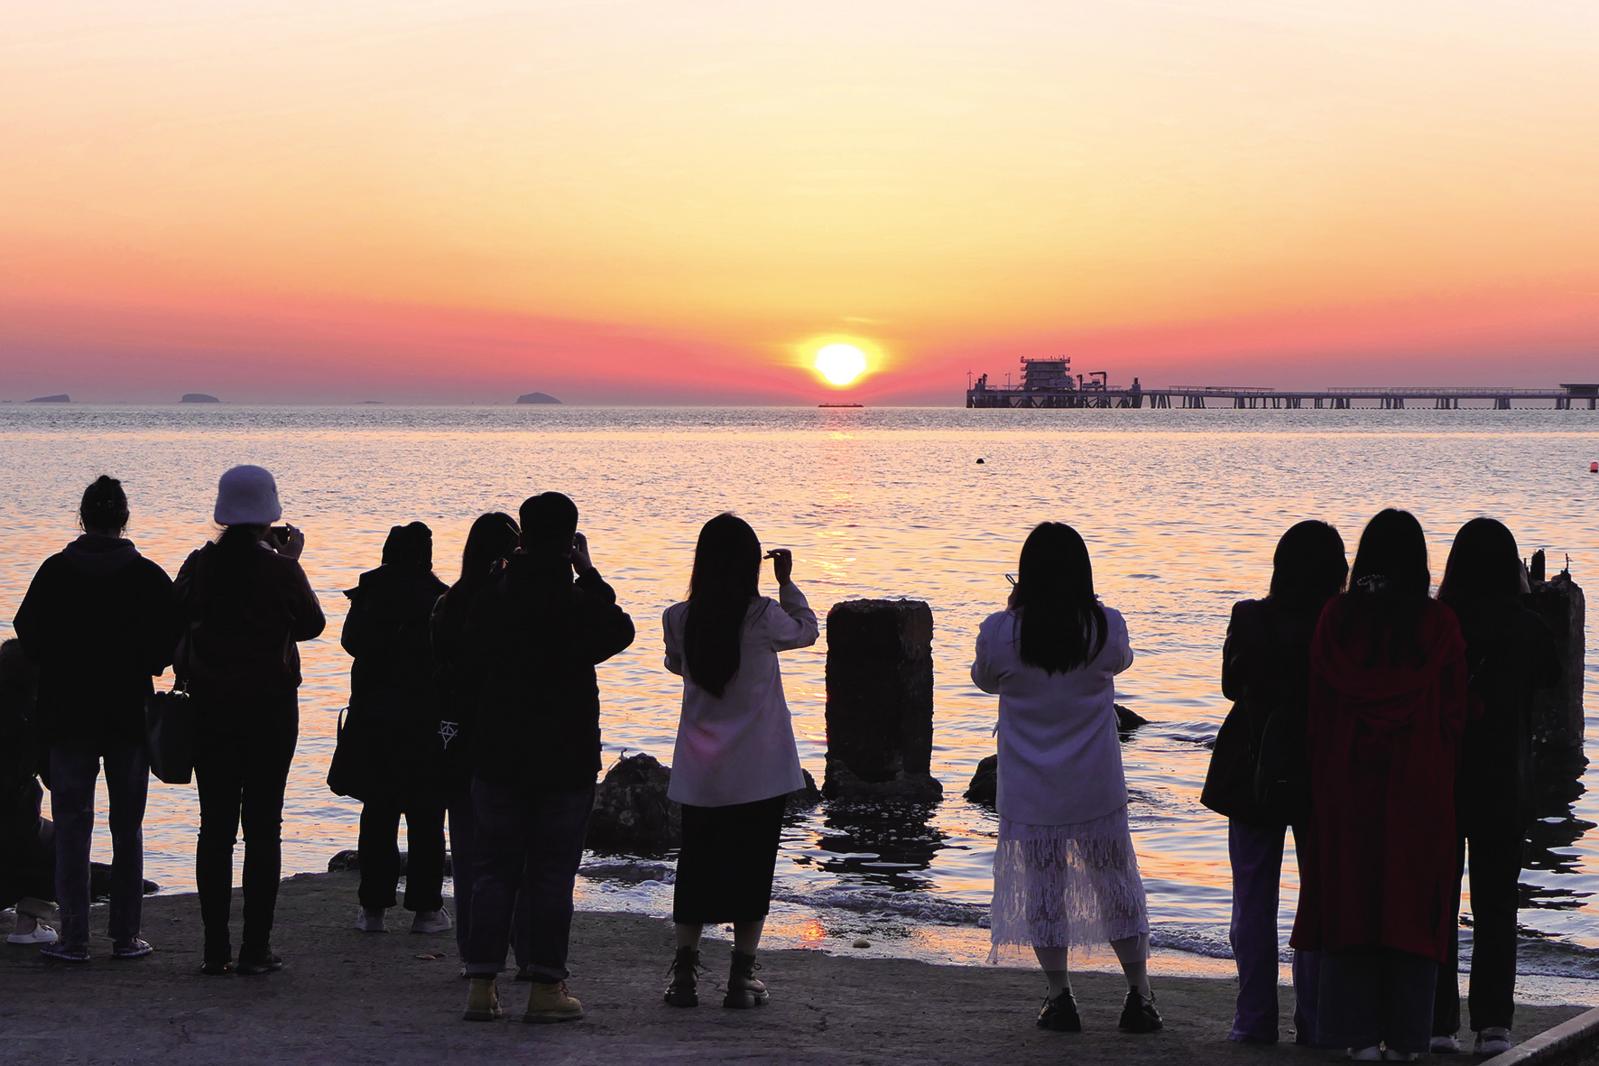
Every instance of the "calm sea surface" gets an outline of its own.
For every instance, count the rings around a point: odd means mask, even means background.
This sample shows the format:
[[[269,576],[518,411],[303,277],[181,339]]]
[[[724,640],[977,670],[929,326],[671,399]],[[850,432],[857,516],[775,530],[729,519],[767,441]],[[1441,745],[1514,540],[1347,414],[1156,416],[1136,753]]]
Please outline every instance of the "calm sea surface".
[[[944,803],[925,812],[822,805],[786,830],[773,928],[781,941],[835,946],[866,935],[876,949],[962,959],[982,956],[996,816],[960,798],[977,762],[993,750],[994,700],[973,689],[967,674],[978,621],[1003,604],[1021,540],[1038,520],[1068,520],[1088,539],[1103,600],[1126,614],[1138,661],[1121,679],[1120,700],[1151,721],[1123,746],[1137,843],[1159,943],[1178,966],[1225,955],[1229,881],[1224,823],[1197,803],[1212,738],[1227,708],[1219,689],[1220,648],[1231,603],[1265,592],[1275,540],[1294,520],[1315,516],[1337,523],[1352,551],[1364,519],[1388,504],[1413,509],[1428,530],[1436,578],[1455,528],[1480,513],[1505,519],[1527,553],[1542,546],[1556,565],[1569,552],[1577,580],[1599,593],[1599,477],[1586,471],[1599,454],[1599,417],[1584,411],[1037,411],[755,409],[72,407],[0,406],[0,512],[7,526],[0,566],[0,637],[39,562],[71,538],[81,488],[101,472],[122,478],[133,502],[132,539],[171,572],[208,536],[215,479],[226,466],[253,461],[276,472],[288,519],[308,532],[304,563],[331,619],[326,635],[305,647],[300,741],[285,810],[286,872],[323,870],[334,851],[355,847],[358,807],[324,788],[336,713],[346,703],[349,660],[337,644],[347,588],[377,561],[389,526],[418,518],[434,527],[439,574],[453,581],[465,530],[478,512],[514,509],[531,492],[558,488],[578,501],[596,561],[639,626],[635,646],[600,669],[608,760],[626,749],[670,758],[681,689],[661,665],[660,611],[683,595],[699,524],[722,509],[740,512],[770,545],[794,549],[797,580],[820,612],[846,597],[905,596],[929,600],[935,615],[936,726],[933,770],[946,786]],[[1599,807],[1588,793],[1549,816],[1528,886],[1523,971],[1555,979],[1599,976],[1596,838],[1582,822],[1599,821]],[[152,783],[146,830],[146,874],[170,889],[190,889],[198,806],[193,789]],[[667,913],[671,863],[605,856],[590,859],[580,896],[586,907]],[[824,645],[785,656],[785,674],[804,764],[821,780],[824,754]],[[1590,757],[1598,740],[1599,678],[1591,641],[1585,664]],[[1296,895],[1289,862],[1284,920]]]

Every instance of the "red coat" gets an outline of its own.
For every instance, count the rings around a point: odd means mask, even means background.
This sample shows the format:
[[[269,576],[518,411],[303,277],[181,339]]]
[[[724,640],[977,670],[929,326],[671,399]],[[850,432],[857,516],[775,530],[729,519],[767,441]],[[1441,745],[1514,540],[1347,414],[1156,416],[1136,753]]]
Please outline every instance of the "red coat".
[[[1458,750],[1467,714],[1467,676],[1464,640],[1452,610],[1429,600],[1420,622],[1419,639],[1424,661],[1419,665],[1368,665],[1368,635],[1355,632],[1340,640],[1340,621],[1350,608],[1347,594],[1332,601],[1322,615],[1312,647],[1308,725],[1313,805],[1308,855],[1300,857],[1303,886],[1291,944],[1300,949],[1390,948],[1442,961],[1457,927],[1458,880],[1454,785]]]

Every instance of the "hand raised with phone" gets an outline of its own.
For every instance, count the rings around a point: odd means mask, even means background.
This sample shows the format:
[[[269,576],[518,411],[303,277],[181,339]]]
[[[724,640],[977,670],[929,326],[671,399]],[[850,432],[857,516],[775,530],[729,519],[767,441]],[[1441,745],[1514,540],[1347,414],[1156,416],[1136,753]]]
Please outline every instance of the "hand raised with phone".
[[[774,576],[780,585],[791,583],[793,567],[793,559],[792,552],[787,549],[771,549],[764,557],[773,561]]]
[[[573,537],[573,543],[569,558],[575,571],[580,573],[594,568],[590,554],[587,538],[582,532],[576,532]]]

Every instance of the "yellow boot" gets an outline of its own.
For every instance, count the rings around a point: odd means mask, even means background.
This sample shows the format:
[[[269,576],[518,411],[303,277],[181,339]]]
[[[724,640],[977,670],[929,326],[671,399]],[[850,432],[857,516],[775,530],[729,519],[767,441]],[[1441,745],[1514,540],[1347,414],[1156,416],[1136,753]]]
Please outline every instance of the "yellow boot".
[[[585,1016],[581,1002],[568,993],[565,982],[549,983],[535,981],[531,986],[527,1008],[522,1021],[532,1023],[552,1023],[578,1020]]]
[[[498,999],[496,981],[493,976],[480,977],[475,976],[470,979],[468,1002],[463,1018],[469,1021],[494,1021],[504,1016]]]

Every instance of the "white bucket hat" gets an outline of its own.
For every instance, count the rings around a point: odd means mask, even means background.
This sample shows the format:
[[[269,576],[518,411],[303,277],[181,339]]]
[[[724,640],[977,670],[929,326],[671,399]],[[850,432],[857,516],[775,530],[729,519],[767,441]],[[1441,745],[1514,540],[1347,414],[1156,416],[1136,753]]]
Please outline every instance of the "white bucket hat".
[[[229,469],[220,477],[213,519],[219,525],[271,525],[283,516],[273,475],[264,468],[252,465],[241,465]]]

